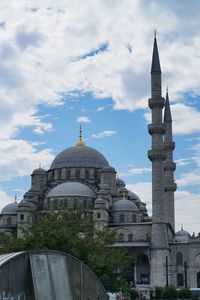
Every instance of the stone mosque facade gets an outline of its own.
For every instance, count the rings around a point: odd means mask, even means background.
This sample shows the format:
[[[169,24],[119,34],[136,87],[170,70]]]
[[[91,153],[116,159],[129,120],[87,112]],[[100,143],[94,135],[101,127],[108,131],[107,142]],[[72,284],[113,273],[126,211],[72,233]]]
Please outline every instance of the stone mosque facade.
[[[85,145],[82,138],[82,132],[80,128],[80,138],[76,145],[66,149],[57,155],[47,171],[41,168],[35,169],[31,175],[31,186],[19,203],[15,202],[7,205],[2,209],[0,216],[0,230],[9,235],[21,235],[20,229],[31,222],[31,213],[35,211],[50,211],[65,208],[83,209],[91,212],[96,226],[107,226],[110,230],[115,231],[118,239],[114,247],[126,247],[132,258],[132,263],[124,272],[124,276],[139,288],[144,290],[154,286],[164,286],[168,284],[172,284],[179,288],[184,287],[200,288],[200,235],[194,236],[182,229],[175,233],[174,200],[174,194],[176,190],[174,179],[175,164],[173,160],[173,151],[175,147],[172,134],[172,121],[168,93],[164,99],[161,92],[161,70],[157,42],[155,36],[153,50],[151,72],[151,97],[148,102],[152,116],[152,122],[147,127],[152,140],[152,145],[148,153],[148,157],[152,163],[152,218],[148,215],[146,204],[133,192],[127,189],[125,182],[116,176],[116,171],[102,154],[96,150]]]

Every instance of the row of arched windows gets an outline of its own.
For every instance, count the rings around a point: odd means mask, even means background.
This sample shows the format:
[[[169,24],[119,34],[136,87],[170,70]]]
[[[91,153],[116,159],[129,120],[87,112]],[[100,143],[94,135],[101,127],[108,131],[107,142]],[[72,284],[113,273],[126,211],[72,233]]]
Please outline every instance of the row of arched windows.
[[[71,168],[67,168],[65,169],[59,169],[53,170],[49,173],[49,177],[52,179],[58,179],[56,180],[63,179],[69,179],[73,177],[74,179],[74,176],[72,176]],[[84,173],[84,178],[89,179],[91,178],[91,173],[89,169],[85,169],[83,175]],[[75,170],[75,178],[77,179],[81,179],[81,172],[80,168],[76,169]],[[97,180],[99,179],[99,174],[98,170],[95,169],[94,171],[94,175],[92,177]]]
[[[133,234],[130,234],[126,235],[122,233],[120,233],[118,239],[119,242],[124,242],[125,241],[132,242],[133,240]]]
[[[48,199],[47,201],[47,205],[48,209],[51,209],[74,208],[74,209],[79,208],[87,209],[91,206],[88,200],[86,199],[79,199],[81,200],[74,198],[76,199]]]
[[[125,216],[126,218],[125,214],[120,214],[119,218],[119,222],[122,223],[128,222],[127,221],[126,219]],[[132,222],[135,223],[136,221],[136,216],[134,213],[132,216]]]

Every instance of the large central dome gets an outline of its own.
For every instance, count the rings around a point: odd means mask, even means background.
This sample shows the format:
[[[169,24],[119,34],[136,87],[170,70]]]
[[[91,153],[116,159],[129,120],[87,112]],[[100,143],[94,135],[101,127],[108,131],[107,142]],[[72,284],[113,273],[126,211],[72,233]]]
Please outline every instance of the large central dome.
[[[98,168],[102,168],[109,165],[108,161],[106,159],[101,153],[94,149],[93,148],[82,145],[76,145],[76,146],[68,148],[63,151],[56,156],[51,165],[50,169],[53,169],[67,167],[87,167]]]

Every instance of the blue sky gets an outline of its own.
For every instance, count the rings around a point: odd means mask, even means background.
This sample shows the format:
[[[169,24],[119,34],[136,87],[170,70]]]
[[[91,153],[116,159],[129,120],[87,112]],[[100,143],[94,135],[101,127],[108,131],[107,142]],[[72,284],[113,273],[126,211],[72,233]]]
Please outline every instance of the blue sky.
[[[150,70],[154,29],[157,29],[159,51],[163,76],[163,96],[168,85],[174,124],[173,128],[176,145],[174,156],[177,163],[177,170],[175,176],[178,187],[176,194],[176,221],[178,230],[182,224],[187,231],[199,233],[200,229],[200,129],[199,125],[200,113],[200,37],[199,33],[200,19],[200,2],[196,0],[189,1],[127,0],[90,0],[80,1],[56,0],[33,1],[25,0],[1,0],[0,5],[0,143],[0,208],[14,199],[15,192],[21,201],[24,192],[30,187],[30,173],[41,164],[43,168],[48,169],[55,155],[65,148],[74,145],[78,138],[79,123],[83,125],[83,135],[86,144],[102,152],[131,190],[139,195],[142,200],[147,203],[151,215],[151,165],[147,158],[147,152],[152,142],[146,128],[150,117],[147,100],[150,96]]]

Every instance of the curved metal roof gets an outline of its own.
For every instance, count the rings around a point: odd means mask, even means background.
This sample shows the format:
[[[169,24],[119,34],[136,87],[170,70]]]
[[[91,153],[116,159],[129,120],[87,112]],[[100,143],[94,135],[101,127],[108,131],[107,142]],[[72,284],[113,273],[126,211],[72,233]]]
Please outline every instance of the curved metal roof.
[[[134,211],[138,211],[138,206],[137,208],[136,204],[131,201],[127,199],[123,199],[116,201],[112,206],[112,210],[114,211],[129,210]]]
[[[109,165],[108,161],[106,159],[101,153],[94,149],[86,146],[75,146],[66,149],[57,155],[53,161],[51,165],[50,169],[53,169],[67,167],[85,167],[102,168]]]
[[[80,197],[87,197],[96,198],[96,194],[91,188],[84,184],[77,182],[65,182],[57,186],[48,192],[47,197],[71,196]]]
[[[3,209],[2,208],[1,214],[5,214],[3,215],[8,214],[8,215],[10,214],[14,214],[18,213],[16,211],[18,207],[18,203],[16,202],[12,203],[7,204]]]
[[[33,299],[38,300],[43,299],[54,300],[58,299],[63,300],[81,299],[83,295],[85,299],[96,299],[107,300],[107,295],[102,285],[94,273],[82,262],[78,259],[66,253],[49,250],[35,250],[33,251],[27,251],[2,255],[0,255],[0,292],[3,292],[4,299]]]

